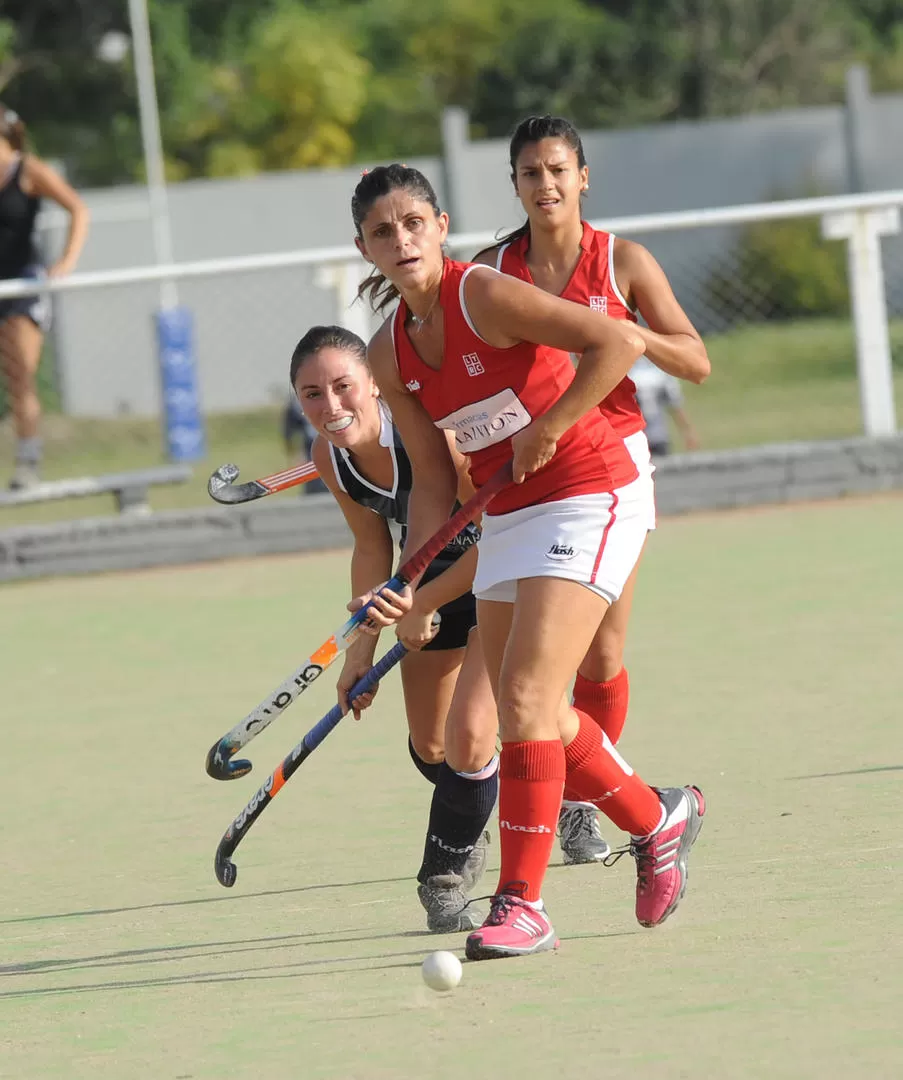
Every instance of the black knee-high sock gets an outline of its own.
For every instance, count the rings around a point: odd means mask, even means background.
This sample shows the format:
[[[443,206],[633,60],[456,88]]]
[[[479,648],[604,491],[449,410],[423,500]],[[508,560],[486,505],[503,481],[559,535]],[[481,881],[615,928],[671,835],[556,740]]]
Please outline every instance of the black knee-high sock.
[[[409,736],[408,743],[408,747],[411,758],[415,766],[418,770],[434,787],[438,781],[441,763],[428,763],[419,757],[413,745],[412,741]]]
[[[455,772],[444,762],[439,767],[439,776],[432,801],[422,866],[418,875],[418,881],[423,884],[431,876],[451,873],[459,874],[483,831],[496,803],[498,791],[498,763],[490,775],[482,779],[469,779]]]

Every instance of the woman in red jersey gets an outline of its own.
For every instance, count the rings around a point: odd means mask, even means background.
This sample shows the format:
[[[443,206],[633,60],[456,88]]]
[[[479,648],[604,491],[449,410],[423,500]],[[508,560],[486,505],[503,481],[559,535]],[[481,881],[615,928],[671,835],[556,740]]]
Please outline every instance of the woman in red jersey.
[[[444,432],[453,430],[457,447],[469,456],[472,480],[479,486],[511,458],[514,482],[492,499],[484,516],[474,588],[482,648],[497,704],[501,739],[500,802],[501,872],[487,921],[467,938],[466,953],[472,960],[522,955],[557,947],[557,938],[540,899],[565,783],[631,835],[638,871],[636,914],[642,925],[657,925],[675,909],[685,889],[687,855],[703,821],[704,801],[696,787],[652,789],[634,773],[593,720],[567,703],[566,690],[608,606],[618,598],[644,543],[647,524],[640,477],[622,442],[598,408],[643,351],[644,341],[629,321],[608,319],[483,266],[454,262],[443,255],[449,224],[427,179],[415,169],[393,164],[363,175],[351,202],[358,247],[375,270],[363,287],[378,309],[400,296],[398,307],[373,338],[368,353],[372,369],[411,460],[413,483],[409,507],[407,549],[413,551],[448,518],[458,481]],[[393,622],[403,596],[380,604]],[[569,353],[582,357],[576,373]]]
[[[675,297],[664,271],[648,250],[637,243],[592,228],[581,216],[581,196],[589,187],[589,173],[579,133],[567,119],[547,115],[530,117],[519,123],[510,141],[511,181],[528,217],[525,224],[474,259],[599,313],[637,324],[637,311],[648,326],[634,326],[643,341],[645,357],[670,374],[700,384],[711,372],[705,345]],[[629,683],[624,661],[624,648],[639,560],[616,601],[609,607],[576,676],[573,704],[593,717],[614,745],[618,742],[627,716]],[[649,530],[655,527],[653,468],[642,415],[631,379],[625,376],[599,406],[601,411],[624,442],[641,475]],[[558,828],[565,863],[602,861],[611,850],[599,831],[596,810],[566,787]]]

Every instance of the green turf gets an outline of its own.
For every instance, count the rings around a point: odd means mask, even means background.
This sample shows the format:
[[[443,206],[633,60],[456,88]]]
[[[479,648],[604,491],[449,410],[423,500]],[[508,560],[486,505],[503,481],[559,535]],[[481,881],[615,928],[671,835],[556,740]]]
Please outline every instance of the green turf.
[[[685,386],[686,407],[706,449],[718,449],[767,442],[844,437],[863,433],[852,324],[849,320],[821,319],[743,327],[706,339],[713,372],[702,386]],[[903,320],[890,324],[897,407],[903,410]]]
[[[701,387],[685,387],[687,409],[706,450],[768,442],[842,437],[861,433],[862,427],[850,320],[820,319],[742,328],[706,339],[714,372]],[[165,460],[159,422],[148,420],[78,420],[50,414],[45,423],[47,453],[44,471],[47,478],[114,472],[156,465]],[[196,478],[187,485],[151,489],[151,504],[158,509],[210,505],[205,482],[215,467],[232,460],[242,468],[242,479],[252,479],[287,467],[281,440],[280,410],[273,408],[244,413],[221,414],[207,418],[207,459],[196,464]],[[0,527],[112,513],[113,495],[0,510]],[[903,411],[903,320],[891,324],[895,363],[897,401]],[[0,428],[0,473],[12,454],[12,436],[8,422]]]
[[[461,937],[427,937],[413,888],[427,806],[427,788],[408,762],[397,680],[388,680],[365,722],[345,722],[301,769],[247,836],[236,857],[240,880],[227,892],[212,877],[212,853],[230,818],[332,699],[328,674],[251,746],[254,776],[218,785],[202,772],[207,748],[333,629],[346,598],[347,552],[4,586],[0,595],[0,669],[5,700],[3,874],[0,878],[0,1075],[11,1078],[233,1080],[264,1076],[370,1080],[561,1076],[759,1079],[903,1076],[899,813],[903,766],[903,731],[899,722],[903,499],[888,498],[667,520],[649,543],[628,651],[634,700],[622,750],[651,782],[698,782],[709,797],[709,817],[693,856],[690,889],[679,913],[661,929],[643,931],[632,918],[633,867],[626,857],[613,868],[552,866],[544,893],[563,943],[558,955],[466,966],[462,984],[452,995],[435,995],[420,983],[419,962],[434,947],[461,949]]]

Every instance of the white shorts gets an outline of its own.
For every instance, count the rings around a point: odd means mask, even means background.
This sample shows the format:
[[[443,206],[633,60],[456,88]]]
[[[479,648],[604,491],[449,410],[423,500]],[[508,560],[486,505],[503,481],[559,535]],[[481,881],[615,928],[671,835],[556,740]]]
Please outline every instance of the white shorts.
[[[537,577],[561,578],[578,582],[612,603],[617,600],[642,550],[648,530],[648,478],[642,477],[612,493],[588,494],[536,505],[498,515],[483,515],[482,536],[478,545],[478,565],[472,590],[478,599],[515,603],[518,580]]]
[[[652,462],[648,441],[644,431],[639,431],[625,438],[623,442],[639,472],[643,485],[644,496],[646,501],[648,522],[647,528],[650,532],[656,528],[656,513],[653,475],[656,469]]]

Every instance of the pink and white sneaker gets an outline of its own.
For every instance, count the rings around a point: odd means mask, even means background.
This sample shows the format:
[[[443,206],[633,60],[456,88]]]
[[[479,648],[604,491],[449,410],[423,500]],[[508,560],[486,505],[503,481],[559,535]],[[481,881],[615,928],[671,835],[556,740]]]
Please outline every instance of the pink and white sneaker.
[[[686,890],[688,877],[687,856],[700,831],[706,808],[705,800],[700,790],[693,785],[682,788],[656,788],[666,812],[665,820],[659,829],[649,837],[641,839],[632,838],[630,850],[637,863],[636,916],[641,926],[652,927],[660,924],[676,910]]]
[[[465,955],[470,960],[480,960],[528,955],[558,948],[560,943],[545,911],[536,909],[515,895],[503,893],[491,897],[490,913],[481,927],[470,934],[466,940]]]

